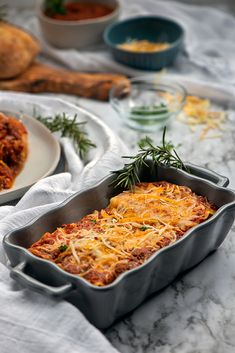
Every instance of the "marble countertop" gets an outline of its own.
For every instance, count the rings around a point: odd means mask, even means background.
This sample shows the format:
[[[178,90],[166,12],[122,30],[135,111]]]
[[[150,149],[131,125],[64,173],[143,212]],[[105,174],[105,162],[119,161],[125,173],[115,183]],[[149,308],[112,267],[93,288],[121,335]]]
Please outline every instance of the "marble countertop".
[[[182,276],[161,292],[153,296],[134,311],[108,329],[104,334],[121,353],[230,353],[235,352],[235,225],[220,248],[192,270]],[[234,117],[232,113],[226,124],[221,138],[198,140],[197,134],[190,132],[187,126],[174,122],[167,133],[169,137],[176,145],[181,142],[182,146],[179,151],[184,160],[207,167],[230,178],[230,187],[235,189],[235,132]],[[121,123],[116,114],[108,103],[95,102],[70,96],[62,96],[67,100],[82,106],[98,114],[124,141],[132,151],[136,150],[136,145],[140,138],[146,135],[127,128]],[[163,132],[157,131],[149,134],[155,143],[159,143]]]
[[[106,331],[106,336],[121,353],[226,353],[235,352],[235,249],[235,225],[220,248],[192,270],[182,276],[161,292],[152,297],[135,310]],[[235,188],[235,156],[234,152],[235,138],[234,114],[232,110],[220,138],[207,139],[199,141],[197,133],[192,133],[187,126],[175,121],[168,129],[168,136],[175,144],[182,143],[182,145],[178,150],[186,161],[205,166],[230,178],[230,188]],[[66,97],[71,101],[95,112],[111,127],[112,127],[134,152],[137,141],[146,134],[132,130],[122,124],[109,104],[80,99],[73,97]],[[161,141],[162,131],[156,131],[148,135],[157,143]]]

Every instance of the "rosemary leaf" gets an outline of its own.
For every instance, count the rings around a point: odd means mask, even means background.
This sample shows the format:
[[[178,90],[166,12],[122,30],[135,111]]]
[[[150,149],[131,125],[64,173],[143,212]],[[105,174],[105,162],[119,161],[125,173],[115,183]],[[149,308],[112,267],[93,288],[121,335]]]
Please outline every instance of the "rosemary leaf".
[[[138,153],[134,156],[126,156],[122,158],[128,158],[132,161],[130,163],[126,163],[122,169],[112,172],[115,176],[114,180],[111,184],[115,187],[121,187],[125,189],[132,189],[136,183],[140,182],[139,177],[139,171],[144,165],[148,167],[147,160],[151,158],[155,165],[164,166],[168,166],[188,171],[187,167],[186,167],[176,151],[174,145],[170,142],[166,142],[166,128],[164,128],[162,139],[162,146],[154,146],[152,140],[147,136],[138,143],[139,149]]]
[[[0,6],[0,21],[4,20],[7,15],[7,5],[5,4],[1,5]]]
[[[52,16],[56,14],[65,14],[66,12],[66,10],[64,4],[64,0],[46,0],[45,3],[45,11],[47,15]]]
[[[97,146],[87,137],[87,133],[84,130],[84,126],[87,122],[77,122],[77,115],[74,115],[73,119],[69,118],[65,112],[61,114],[57,114],[54,116],[48,116],[44,117],[40,115],[34,114],[36,119],[42,123],[52,132],[60,132],[61,137],[66,137],[70,138],[73,142],[75,149],[82,159],[86,159],[85,158],[87,154],[90,149]]]

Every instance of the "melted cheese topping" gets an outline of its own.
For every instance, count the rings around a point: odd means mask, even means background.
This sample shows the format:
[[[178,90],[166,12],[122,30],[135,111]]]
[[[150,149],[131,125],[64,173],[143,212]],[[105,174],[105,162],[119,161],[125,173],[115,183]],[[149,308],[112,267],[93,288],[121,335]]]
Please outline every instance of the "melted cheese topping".
[[[102,286],[112,282],[119,274],[132,268],[139,266],[158,250],[180,239],[187,230],[207,219],[215,212],[215,207],[204,198],[193,193],[189,188],[165,182],[157,183],[142,183],[136,186],[133,191],[126,191],[112,198],[107,208],[88,215],[76,223],[61,226],[54,233],[47,233],[29,249],[33,254],[52,261],[65,270],[71,273],[80,275],[94,285]]]

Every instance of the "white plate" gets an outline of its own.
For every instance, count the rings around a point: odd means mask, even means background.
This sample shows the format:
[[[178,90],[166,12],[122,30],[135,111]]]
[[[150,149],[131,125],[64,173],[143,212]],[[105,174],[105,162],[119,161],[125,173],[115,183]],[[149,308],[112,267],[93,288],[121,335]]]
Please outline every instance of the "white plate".
[[[36,182],[40,179],[53,173],[59,161],[60,155],[60,147],[59,143],[46,127],[35,119],[25,114],[20,114],[16,112],[3,109],[2,111],[8,115],[13,116],[20,119],[26,128],[28,133],[28,155],[24,166],[22,170],[15,180],[12,188],[0,192],[0,204],[5,203],[20,197]]]
[[[97,146],[90,151],[85,165],[81,168],[79,173],[74,165],[77,161],[72,160],[67,161],[70,173],[71,171],[71,182],[75,191],[79,188],[87,188],[92,186],[96,182],[106,176],[112,168],[118,169],[124,164],[120,156],[127,154],[127,148],[110,128],[106,125],[94,114],[82,108],[61,99],[47,96],[28,94],[4,92],[0,92],[0,111],[11,111],[26,114],[24,122],[30,134],[30,154],[24,168],[15,181],[14,187],[7,191],[0,192],[0,204],[4,203],[22,196],[29,187],[39,179],[51,174],[55,168],[59,158],[59,144],[46,128],[33,118],[35,112],[44,116],[53,116],[59,113],[65,113],[72,118],[76,113],[78,122],[87,122],[85,128],[89,138]],[[42,171],[42,164],[47,164]],[[36,171],[41,173],[36,175]]]

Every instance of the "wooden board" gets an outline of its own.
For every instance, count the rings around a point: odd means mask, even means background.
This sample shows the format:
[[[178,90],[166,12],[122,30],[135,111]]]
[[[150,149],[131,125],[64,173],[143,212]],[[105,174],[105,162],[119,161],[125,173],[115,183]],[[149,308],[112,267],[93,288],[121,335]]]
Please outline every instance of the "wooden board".
[[[63,70],[54,68],[41,63],[35,62],[22,74],[12,79],[0,80],[0,90],[17,91],[35,93],[44,93],[46,92],[70,94],[104,101],[108,100],[109,92],[112,86],[120,82],[121,81],[128,86],[129,82],[125,76],[106,73],[85,73]]]

